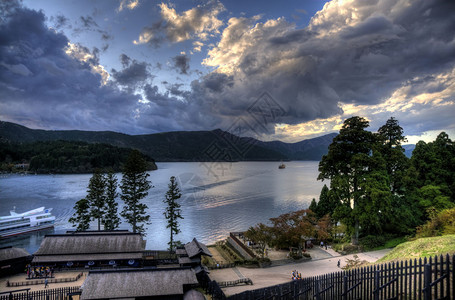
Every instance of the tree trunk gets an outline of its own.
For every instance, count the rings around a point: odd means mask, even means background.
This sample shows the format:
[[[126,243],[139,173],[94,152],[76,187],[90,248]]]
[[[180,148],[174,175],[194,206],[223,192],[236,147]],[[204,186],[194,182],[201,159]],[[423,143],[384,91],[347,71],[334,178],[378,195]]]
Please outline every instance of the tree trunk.
[[[354,233],[351,237],[351,241],[352,245],[358,245],[359,243],[359,222],[357,219],[355,222]]]
[[[170,252],[173,252],[173,235],[172,228],[171,228],[170,243]]]

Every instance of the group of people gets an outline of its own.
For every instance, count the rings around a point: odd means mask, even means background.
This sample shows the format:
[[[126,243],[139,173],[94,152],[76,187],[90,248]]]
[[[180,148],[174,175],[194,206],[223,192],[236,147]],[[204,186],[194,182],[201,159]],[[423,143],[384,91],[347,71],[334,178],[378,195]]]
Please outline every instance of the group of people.
[[[43,266],[36,266],[32,267],[29,263],[26,268],[26,271],[28,279],[42,278],[45,277],[45,278],[49,277],[53,277],[54,270],[53,267]]]
[[[326,242],[325,244],[322,240],[320,243],[320,247],[323,248],[324,248],[325,245],[325,250],[327,250],[328,246]]]
[[[291,274],[292,276],[292,280],[301,280],[302,278],[302,274],[298,272],[295,269],[294,272],[293,270]]]

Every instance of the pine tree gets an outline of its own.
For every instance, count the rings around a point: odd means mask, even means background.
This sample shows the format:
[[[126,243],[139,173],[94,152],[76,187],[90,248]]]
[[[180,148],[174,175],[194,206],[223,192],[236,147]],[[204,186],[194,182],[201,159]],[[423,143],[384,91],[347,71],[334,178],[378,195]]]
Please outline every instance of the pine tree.
[[[89,182],[86,199],[90,207],[90,215],[92,219],[97,220],[98,230],[101,230],[101,222],[105,214],[106,197],[105,192],[106,182],[105,178],[99,169],[97,169],[91,178]]]
[[[120,221],[118,214],[118,204],[115,199],[118,197],[117,188],[118,184],[117,183],[118,181],[116,176],[110,171],[106,176],[106,185],[105,189],[106,199],[106,212],[103,219],[104,230],[114,230],[119,227]]]
[[[148,176],[147,171],[147,164],[141,153],[137,150],[132,150],[124,166],[123,177],[121,181],[121,191],[122,189],[121,199],[124,201],[125,205],[121,213],[121,216],[126,219],[127,222],[132,225],[133,232],[145,235],[144,223],[149,224],[150,216],[146,214],[147,205],[141,202],[148,194],[148,190],[152,187],[150,182],[147,179]]]
[[[181,208],[180,210],[181,205],[176,201],[181,198],[181,193],[176,179],[173,175],[170,179],[170,182],[168,186],[169,189],[166,193],[164,202],[167,206],[165,212],[163,213],[167,220],[167,226],[165,227],[170,229],[170,240],[168,244],[170,252],[174,251],[175,246],[181,242],[174,242],[174,234],[176,235],[181,232],[179,228],[178,219],[184,219],[181,215]]]
[[[329,197],[329,188],[325,185],[324,185],[321,191],[318,202],[317,209],[315,212],[317,215],[318,219],[322,219],[325,215],[329,214],[332,216],[337,204],[333,199],[334,198]]]
[[[315,198],[313,198],[310,204],[309,208],[312,212],[316,213],[318,209],[318,203],[317,203]]]
[[[89,210],[90,206],[88,200],[84,198],[76,202],[74,208],[76,211],[74,215],[68,221],[74,225],[71,226],[76,227],[76,231],[84,231],[88,229],[89,229],[90,219],[91,219]]]

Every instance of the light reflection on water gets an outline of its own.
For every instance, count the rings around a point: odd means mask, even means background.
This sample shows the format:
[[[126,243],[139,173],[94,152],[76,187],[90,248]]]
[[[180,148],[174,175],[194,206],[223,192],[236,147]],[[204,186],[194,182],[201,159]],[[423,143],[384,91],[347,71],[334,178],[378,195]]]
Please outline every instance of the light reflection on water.
[[[176,237],[183,242],[188,242],[194,237],[205,243],[212,243],[225,237],[231,231],[241,231],[260,222],[266,223],[269,218],[291,211],[307,208],[313,198],[317,198],[324,183],[316,181],[318,162],[286,162],[286,169],[279,170],[277,162],[198,163],[157,163],[159,170],[151,172],[149,178],[154,186],[145,201],[148,206],[152,224],[147,228],[147,249],[165,249],[169,238],[163,213],[165,206],[163,201],[171,175],[178,179],[183,195],[181,200],[183,220],[180,221],[182,232]],[[85,196],[90,175],[31,175],[27,176],[13,175],[0,177],[0,215],[6,215],[16,205],[16,212],[22,212],[42,206],[53,207],[56,216],[55,233],[62,233],[72,228],[68,221],[73,212],[74,203]],[[0,241],[5,246],[12,243],[16,246],[21,245],[31,253],[37,250],[44,235],[35,233],[17,239]],[[121,223],[121,229],[129,229],[126,223]],[[117,174],[120,182],[121,174]],[[95,223],[91,229],[96,229]]]

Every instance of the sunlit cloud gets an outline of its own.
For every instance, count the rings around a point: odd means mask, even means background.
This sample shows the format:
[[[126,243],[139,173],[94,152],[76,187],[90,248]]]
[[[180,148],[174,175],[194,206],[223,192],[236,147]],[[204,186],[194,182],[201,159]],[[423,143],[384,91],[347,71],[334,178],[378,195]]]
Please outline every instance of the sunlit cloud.
[[[119,4],[119,7],[117,8],[117,12],[120,12],[124,10],[125,9],[133,10],[139,6],[139,0],[121,0]]]
[[[225,9],[221,2],[214,1],[190,9],[179,14],[173,6],[163,3],[159,4],[161,20],[149,27],[145,27],[140,34],[138,39],[133,41],[134,44],[144,44],[149,43],[157,47],[164,39],[174,43],[182,42],[191,39],[207,40],[209,36],[219,34],[219,29],[224,23],[216,16]]]
[[[65,52],[67,55],[80,61],[86,63],[90,65],[92,73],[101,75],[101,85],[106,85],[109,79],[110,75],[100,63],[99,65],[99,59],[97,55],[97,51],[95,50],[91,52],[89,49],[78,44],[75,44],[68,42],[68,46],[65,48]]]

